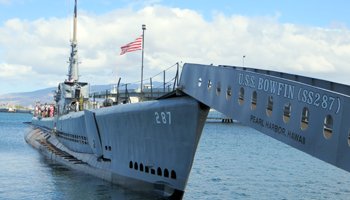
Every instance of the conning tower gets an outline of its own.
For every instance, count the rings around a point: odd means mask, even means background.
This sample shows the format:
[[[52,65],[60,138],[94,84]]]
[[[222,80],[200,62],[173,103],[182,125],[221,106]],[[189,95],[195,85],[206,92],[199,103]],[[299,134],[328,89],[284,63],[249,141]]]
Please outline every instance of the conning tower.
[[[68,63],[69,63],[68,70],[68,79],[58,85],[58,90],[56,91],[55,100],[57,104],[58,112],[59,115],[66,114],[72,111],[80,111],[85,108],[89,98],[89,84],[85,82],[79,82],[78,59],[77,36],[77,0],[75,0],[74,12],[73,21],[73,37],[71,41],[71,51]]]

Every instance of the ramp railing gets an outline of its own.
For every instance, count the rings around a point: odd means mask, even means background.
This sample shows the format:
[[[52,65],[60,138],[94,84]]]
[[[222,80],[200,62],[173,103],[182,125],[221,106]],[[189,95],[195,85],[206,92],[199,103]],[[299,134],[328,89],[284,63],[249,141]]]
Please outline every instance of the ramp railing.
[[[192,64],[185,64],[182,71],[179,87],[185,93],[201,102],[246,125],[254,128],[263,133],[302,151],[345,170],[350,172],[350,87],[345,85],[317,79],[285,73],[248,68],[225,66],[219,66]]]

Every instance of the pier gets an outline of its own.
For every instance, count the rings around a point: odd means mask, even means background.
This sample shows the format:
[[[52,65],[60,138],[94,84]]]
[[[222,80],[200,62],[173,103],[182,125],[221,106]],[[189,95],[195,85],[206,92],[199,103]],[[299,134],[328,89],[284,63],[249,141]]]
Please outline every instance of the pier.
[[[209,114],[208,112],[207,120],[205,121],[209,122],[213,122],[230,123],[234,123],[234,122],[236,123],[237,121],[234,121],[232,118],[228,117],[220,112],[218,112],[218,111],[214,109],[210,109]]]

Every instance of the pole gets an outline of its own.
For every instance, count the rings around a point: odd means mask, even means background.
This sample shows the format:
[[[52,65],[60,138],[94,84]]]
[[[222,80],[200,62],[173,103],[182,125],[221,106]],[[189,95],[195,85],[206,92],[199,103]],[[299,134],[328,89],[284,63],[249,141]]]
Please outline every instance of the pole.
[[[165,89],[166,85],[165,80],[165,69],[163,72],[163,91],[165,94]]]
[[[150,85],[151,89],[150,87],[151,91],[151,99],[153,99],[153,91],[152,78],[150,78]]]
[[[119,103],[119,94],[120,96],[119,88],[121,79],[120,76],[117,84],[117,92],[116,101],[118,105]]]
[[[245,58],[247,56],[243,55],[242,58],[242,63],[244,68],[244,66],[245,62],[244,64]]]
[[[179,64],[177,61],[176,65],[177,63],[177,69],[176,74],[174,79],[173,92],[178,85],[178,81],[179,71]]]
[[[144,23],[142,26],[142,32],[143,30],[142,35],[142,57],[141,72],[141,91],[140,89],[141,95],[141,99],[143,95],[143,76],[144,60],[144,38],[145,34],[146,26]]]

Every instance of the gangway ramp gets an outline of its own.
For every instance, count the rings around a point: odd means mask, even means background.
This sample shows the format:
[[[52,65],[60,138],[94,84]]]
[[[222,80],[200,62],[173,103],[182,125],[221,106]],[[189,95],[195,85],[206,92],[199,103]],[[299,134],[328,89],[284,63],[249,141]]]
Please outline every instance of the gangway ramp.
[[[350,172],[350,97],[350,87],[345,85],[298,75],[258,69],[230,66],[221,66],[190,64],[185,64],[182,71],[179,87],[183,92],[203,103],[248,126],[252,127],[265,134],[313,156],[345,170]]]

